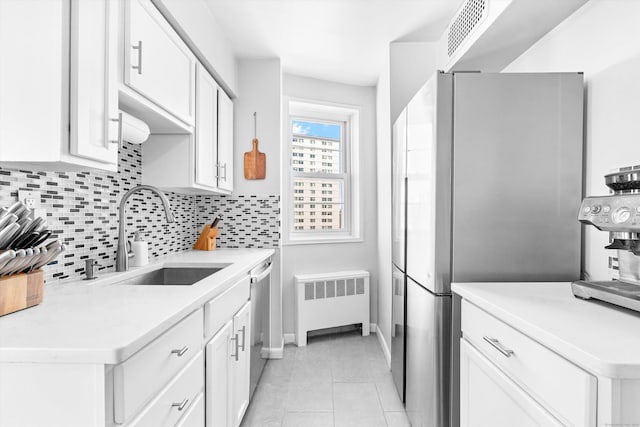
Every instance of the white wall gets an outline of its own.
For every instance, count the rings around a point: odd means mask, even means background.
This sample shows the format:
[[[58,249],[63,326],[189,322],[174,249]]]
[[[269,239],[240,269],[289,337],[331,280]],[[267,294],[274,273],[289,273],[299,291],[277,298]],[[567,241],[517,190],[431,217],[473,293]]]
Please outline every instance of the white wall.
[[[282,82],[281,64],[279,59],[243,59],[238,61],[238,96],[234,102],[234,195],[260,196],[280,195],[280,161]],[[271,279],[271,348],[279,348],[282,344],[283,333],[282,324],[282,282],[281,278],[282,266],[281,250],[277,248],[273,260],[273,267]],[[251,150],[254,136],[253,113],[257,112],[257,137],[259,141],[259,150],[266,155],[266,174],[264,180],[245,180],[244,175],[244,153]]]
[[[513,72],[526,71],[584,71],[586,83],[586,171],[586,195],[605,195],[609,193],[602,176],[619,167],[640,164],[640,147],[637,124],[640,116],[640,1],[622,0],[591,0],[540,40],[504,70]],[[609,279],[607,251],[602,248],[608,243],[608,234],[597,230],[593,227],[585,227],[585,269],[594,281]]]
[[[406,106],[418,90],[431,76],[436,70],[436,60],[437,42],[392,42],[389,47],[390,67],[390,105],[391,123],[394,123],[400,113]]]
[[[341,84],[292,75],[283,74],[283,95],[289,97],[360,106],[360,163],[362,187],[361,192],[361,204],[363,213],[363,242],[351,243],[295,245],[287,245],[282,248],[283,268],[282,278],[283,282],[283,319],[285,333],[294,333],[294,310],[293,278],[294,274],[318,273],[345,270],[364,269],[371,273],[371,322],[377,322],[377,293],[378,283],[377,248],[376,191],[376,133],[375,88]],[[288,142],[283,137],[283,146]],[[287,207],[282,204],[283,213]]]
[[[281,65],[279,59],[240,59],[238,63],[238,97],[234,103],[234,195],[252,195],[263,196],[280,194],[280,167],[282,81]],[[266,174],[264,180],[245,180],[244,175],[244,153],[252,150],[252,140],[254,136],[254,112],[257,112],[257,137],[259,141],[258,147],[261,152],[265,153],[266,161]]]
[[[376,124],[377,180],[378,250],[377,256],[378,270],[378,331],[387,347],[390,351],[391,340],[392,288],[392,270],[391,265],[392,261],[391,244],[392,240],[391,169],[391,150],[390,71],[389,60],[381,71],[376,88]],[[386,58],[390,57],[387,50]]]
[[[216,19],[204,0],[153,0],[154,4],[165,14],[170,14],[173,19],[170,19],[172,25],[181,32],[181,35],[189,46],[203,61],[205,66],[229,94],[234,97],[238,90],[236,78],[236,60],[227,38],[219,26]]]

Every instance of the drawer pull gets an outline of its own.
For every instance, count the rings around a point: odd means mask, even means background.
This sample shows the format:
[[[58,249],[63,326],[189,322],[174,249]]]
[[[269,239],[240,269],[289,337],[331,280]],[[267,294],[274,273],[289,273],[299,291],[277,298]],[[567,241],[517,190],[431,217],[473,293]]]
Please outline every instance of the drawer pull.
[[[239,353],[238,334],[235,334],[235,336],[231,338],[231,341],[235,341],[235,346],[234,344],[235,350],[235,354],[231,354],[231,358],[235,358],[236,363],[239,359]]]
[[[187,405],[189,401],[189,399],[185,398],[182,402],[178,403],[174,403],[172,404],[172,408],[176,406],[178,411],[182,411]]]
[[[243,326],[241,330],[242,334],[242,341],[241,348],[243,352],[245,351],[245,347],[246,333],[246,326]]]
[[[498,339],[487,337],[489,336],[484,336],[483,339],[506,357],[508,358],[512,356],[514,354],[514,350],[508,349],[501,344]]]
[[[185,346],[181,349],[175,349],[171,351],[171,354],[175,354],[179,357],[182,357],[188,350],[189,349],[188,346]]]

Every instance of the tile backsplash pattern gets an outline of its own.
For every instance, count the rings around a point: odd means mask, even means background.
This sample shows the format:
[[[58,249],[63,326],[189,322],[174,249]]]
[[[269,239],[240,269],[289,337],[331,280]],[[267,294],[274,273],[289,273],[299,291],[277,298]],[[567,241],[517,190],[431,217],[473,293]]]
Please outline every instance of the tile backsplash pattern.
[[[119,169],[117,173],[105,172],[35,172],[20,170],[0,169],[0,206],[9,206],[17,200],[18,190],[23,189],[41,192],[41,208],[46,211],[48,228],[67,245],[67,251],[59,257],[57,263],[45,268],[45,280],[49,283],[59,280],[76,280],[82,277],[85,258],[96,258],[102,271],[114,271],[118,229],[118,205],[123,194],[136,185],[141,184],[142,176],[141,146],[125,143],[119,153]],[[244,198],[201,196],[167,193],[176,221],[170,224],[166,222],[161,201],[155,194],[145,191],[131,197],[126,207],[128,239],[133,238],[134,230],[139,229],[144,240],[149,242],[150,258],[190,249],[198,234],[200,223],[199,218],[220,210],[215,201],[224,206],[242,206],[246,204]],[[270,196],[267,200],[251,201],[248,206],[260,208],[242,211],[250,224],[258,224],[260,228],[248,228],[242,224],[236,225],[231,222],[237,218],[232,215],[225,215],[225,239],[219,240],[218,247],[278,247],[278,239],[264,239],[264,230],[269,230],[268,234],[279,233],[279,229],[272,230],[273,226],[279,227],[279,196]],[[238,245],[229,233],[236,232],[256,233],[258,238],[251,240],[245,234]],[[252,244],[243,245],[250,240]],[[263,229],[262,224],[269,224]]]
[[[223,218],[219,225],[218,246],[230,248],[275,248],[279,246],[280,236],[280,195],[271,195],[262,197],[252,196],[197,196],[197,226],[199,230],[207,223],[211,223],[217,214]]]

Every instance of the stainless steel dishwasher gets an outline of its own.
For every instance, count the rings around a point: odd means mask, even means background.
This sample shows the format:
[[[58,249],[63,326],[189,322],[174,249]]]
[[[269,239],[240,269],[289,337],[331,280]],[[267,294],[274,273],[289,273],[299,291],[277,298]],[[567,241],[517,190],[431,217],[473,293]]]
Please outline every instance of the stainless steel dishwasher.
[[[268,349],[270,341],[270,295],[272,263],[270,258],[250,271],[251,283],[250,291],[252,327],[251,332],[250,374],[250,398],[252,398],[268,357]]]

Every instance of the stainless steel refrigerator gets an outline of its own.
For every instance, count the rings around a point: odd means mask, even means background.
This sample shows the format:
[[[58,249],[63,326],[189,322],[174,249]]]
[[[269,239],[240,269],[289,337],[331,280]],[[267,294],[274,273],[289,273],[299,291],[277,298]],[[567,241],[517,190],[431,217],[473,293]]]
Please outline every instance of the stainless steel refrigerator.
[[[457,385],[459,332],[452,311],[451,282],[570,281],[579,279],[581,229],[575,218],[582,196],[583,112],[583,76],[579,73],[444,73],[438,72],[422,87],[396,121],[393,132],[393,231],[392,373],[412,426],[458,426]]]

